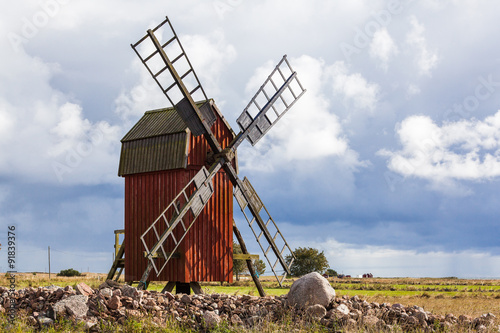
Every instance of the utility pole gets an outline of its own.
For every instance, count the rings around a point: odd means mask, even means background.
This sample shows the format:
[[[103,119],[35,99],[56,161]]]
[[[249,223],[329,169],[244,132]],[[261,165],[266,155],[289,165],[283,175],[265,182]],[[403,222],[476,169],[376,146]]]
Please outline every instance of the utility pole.
[[[50,260],[50,246],[48,246],[48,259],[49,275],[49,280],[51,279],[51,275]]]

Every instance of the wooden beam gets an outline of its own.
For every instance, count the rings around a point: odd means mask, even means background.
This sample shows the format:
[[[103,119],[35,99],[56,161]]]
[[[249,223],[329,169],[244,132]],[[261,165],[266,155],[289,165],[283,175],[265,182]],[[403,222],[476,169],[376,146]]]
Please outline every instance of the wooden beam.
[[[240,254],[234,253],[233,255],[233,259],[240,260],[257,260],[259,259],[259,255],[253,254],[246,254],[242,253]]]
[[[248,259],[246,261],[248,269],[257,288],[260,296],[262,297],[266,296],[265,292],[255,271],[251,261],[252,260]],[[248,254],[248,252],[245,244],[240,232],[239,231],[233,219],[233,231],[240,245],[243,254]]]
[[[190,286],[194,293],[197,294],[203,294],[203,291],[200,284],[198,283],[200,282],[190,282]]]
[[[157,252],[152,255],[152,258],[164,258],[163,254],[161,252]],[[182,258],[179,252],[175,252],[172,256],[171,258],[176,259]],[[147,257],[147,253],[148,254],[145,250],[144,252],[144,257]],[[171,254],[166,252],[167,256]]]
[[[174,281],[169,281],[165,286],[161,292],[161,293],[172,292],[176,284],[176,282]]]

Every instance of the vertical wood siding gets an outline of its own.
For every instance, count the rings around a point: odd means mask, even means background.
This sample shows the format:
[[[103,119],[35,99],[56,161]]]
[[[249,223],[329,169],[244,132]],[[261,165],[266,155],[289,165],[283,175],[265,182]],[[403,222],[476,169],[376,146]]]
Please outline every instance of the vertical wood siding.
[[[215,193],[209,201],[186,236],[178,250],[181,254],[181,259],[172,259],[162,273],[157,277],[154,270],[150,276],[150,281],[178,281],[182,282],[201,281],[221,281],[232,282],[232,253],[233,231],[232,227],[233,205],[233,188],[232,184],[224,172],[220,171],[214,178]],[[203,136],[193,137],[190,133],[188,163],[187,168],[129,175],[125,176],[125,281],[139,281],[148,263],[144,257],[144,249],[140,237],[144,232],[205,163],[207,152],[209,148]],[[234,136],[218,116],[217,120],[212,127],[213,133],[219,140],[222,147],[226,147]],[[166,250],[173,248],[172,242],[167,242]],[[153,246],[155,240],[151,238],[146,241]]]

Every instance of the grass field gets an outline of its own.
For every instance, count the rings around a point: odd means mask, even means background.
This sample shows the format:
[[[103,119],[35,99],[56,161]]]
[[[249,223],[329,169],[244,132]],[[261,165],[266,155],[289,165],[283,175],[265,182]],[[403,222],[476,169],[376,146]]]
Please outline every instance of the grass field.
[[[500,325],[500,280],[470,280],[451,278],[434,279],[426,278],[381,278],[359,279],[330,279],[330,281],[338,296],[346,295],[351,296],[357,295],[368,302],[389,303],[400,303],[404,305],[417,305],[432,313],[445,315],[452,312],[457,317],[462,314],[477,317],[488,312],[493,314],[497,317],[496,324]],[[54,273],[50,280],[47,273],[24,273],[16,275],[16,288],[56,285],[60,286],[75,285],[79,282],[83,282],[96,289],[105,279],[105,274],[88,273],[81,277],[56,277]],[[259,295],[252,281],[248,280],[238,281],[230,285],[217,283],[201,283],[205,293],[222,293],[234,295]],[[285,280],[284,287],[280,288],[274,279],[263,276],[261,280],[267,295],[281,295],[287,293],[294,279]],[[148,289],[160,291],[165,284],[153,282]],[[8,286],[7,278],[2,274],[0,278],[0,285]]]

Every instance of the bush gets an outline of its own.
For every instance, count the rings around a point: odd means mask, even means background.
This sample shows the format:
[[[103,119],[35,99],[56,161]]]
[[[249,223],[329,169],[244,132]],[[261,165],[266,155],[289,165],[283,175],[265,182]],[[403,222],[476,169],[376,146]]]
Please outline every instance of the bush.
[[[76,270],[72,269],[74,268],[69,268],[71,269],[62,270],[56,275],[59,276],[69,277],[76,276],[81,276],[81,273]]]

